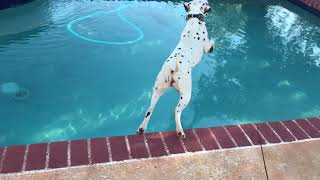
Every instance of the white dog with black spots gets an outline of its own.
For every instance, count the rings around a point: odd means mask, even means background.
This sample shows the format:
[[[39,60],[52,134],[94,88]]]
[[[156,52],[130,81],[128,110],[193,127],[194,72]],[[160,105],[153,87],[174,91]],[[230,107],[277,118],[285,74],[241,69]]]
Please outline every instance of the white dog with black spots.
[[[209,13],[210,7],[207,0],[195,0],[193,1],[184,3],[184,6],[187,12],[185,27],[181,35],[179,43],[164,64],[156,79],[151,100],[151,103],[147,111],[143,121],[137,131],[140,134],[144,133],[153,111],[157,102],[161,96],[170,86],[175,88],[180,94],[179,102],[175,109],[175,113],[176,131],[178,136],[184,138],[186,137],[181,124],[181,114],[183,110],[188,104],[191,98],[192,88],[192,70],[200,61],[205,53],[211,53],[213,50],[215,45],[213,40],[209,40],[206,25],[203,18]]]

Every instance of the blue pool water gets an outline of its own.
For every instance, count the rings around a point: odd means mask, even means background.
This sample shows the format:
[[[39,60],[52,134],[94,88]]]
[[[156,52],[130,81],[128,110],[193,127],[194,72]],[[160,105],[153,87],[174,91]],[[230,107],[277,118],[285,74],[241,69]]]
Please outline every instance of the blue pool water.
[[[0,85],[7,85],[5,91],[0,92],[0,146],[7,145],[76,139],[103,136],[125,135],[134,133],[141,121],[150,102],[151,91],[155,78],[165,59],[175,47],[184,26],[184,10],[182,2],[162,1],[132,1],[130,6],[121,10],[121,17],[117,12],[92,14],[101,11],[108,12],[127,2],[96,0],[91,1],[79,0],[36,0],[28,4],[0,11]],[[320,88],[319,84],[320,70],[320,18],[313,15],[286,1],[274,0],[210,0],[213,11],[206,19],[209,34],[216,42],[216,52],[205,56],[201,62],[193,71],[193,93],[191,102],[182,114],[182,123],[184,128],[202,127],[281,120],[314,116],[320,116]],[[160,100],[149,123],[148,132],[176,129],[173,111],[179,97],[172,88]],[[80,19],[72,24],[73,30],[83,37],[104,42],[128,42],[139,38],[142,31],[144,36],[135,42],[121,45],[115,45],[89,41],[77,37],[67,29],[68,23]],[[11,92],[20,88],[27,90],[29,94],[23,94],[17,99]],[[131,25],[124,21],[123,16]]]

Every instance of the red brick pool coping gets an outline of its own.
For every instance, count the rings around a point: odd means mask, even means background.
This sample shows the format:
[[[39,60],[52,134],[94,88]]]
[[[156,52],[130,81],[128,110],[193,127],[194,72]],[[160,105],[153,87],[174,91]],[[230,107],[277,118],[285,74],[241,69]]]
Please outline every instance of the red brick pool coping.
[[[298,0],[301,2],[307,5],[308,6],[313,8],[319,11],[320,11],[320,1],[318,0]]]
[[[189,129],[185,131],[187,139],[178,139],[174,131],[164,132],[147,133],[143,135],[133,135],[97,138],[37,144],[23,145],[0,147],[0,174],[15,173],[38,170],[52,169],[69,167],[73,166],[88,165],[144,158],[152,158],[190,152],[207,151],[248,146],[262,145],[298,141],[307,139],[320,138],[320,118],[303,119],[251,124],[246,124],[204,128]]]
[[[320,0],[288,0],[291,2],[312,13],[318,16],[320,16]]]

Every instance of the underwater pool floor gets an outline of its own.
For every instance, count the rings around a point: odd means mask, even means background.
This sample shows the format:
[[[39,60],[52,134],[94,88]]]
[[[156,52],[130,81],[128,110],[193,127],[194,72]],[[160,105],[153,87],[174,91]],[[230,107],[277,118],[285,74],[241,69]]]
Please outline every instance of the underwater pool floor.
[[[284,178],[293,177],[298,179],[304,177],[319,179],[320,175],[317,170],[320,165],[320,118],[303,119],[263,123],[235,125],[203,128],[185,130],[187,138],[183,139],[178,138],[175,132],[171,131],[138,135],[107,137],[50,143],[0,147],[0,175],[1,179],[19,178],[24,179],[40,177],[44,179],[53,179],[58,177],[62,179],[86,179],[91,178],[124,179],[130,175],[133,179],[147,179],[154,176],[158,179],[175,178],[179,179],[190,178],[213,177],[213,179],[219,177],[225,178],[237,176],[243,178],[253,177],[266,180],[266,176]],[[159,176],[166,170],[166,175]],[[246,163],[245,167],[239,165]]]
[[[185,11],[181,1],[130,1],[130,7],[124,8],[129,1],[81,0],[35,0],[25,5],[0,11],[0,37],[0,124],[6,124],[0,127],[0,146],[41,143],[109,136],[122,136],[135,132],[141,122],[150,103],[152,89],[157,75],[164,61],[176,46],[185,23]],[[217,47],[215,52],[204,57],[199,65],[192,71],[193,85],[191,102],[181,115],[183,129],[200,128],[238,124],[243,124],[320,116],[320,85],[316,77],[320,77],[320,18],[287,1],[271,0],[248,1],[244,0],[209,0],[214,11],[205,18],[209,36],[215,40]],[[170,131],[175,129],[175,124],[173,111],[180,96],[172,88],[158,102],[148,126],[148,132]],[[9,20],[14,17],[15,21]]]

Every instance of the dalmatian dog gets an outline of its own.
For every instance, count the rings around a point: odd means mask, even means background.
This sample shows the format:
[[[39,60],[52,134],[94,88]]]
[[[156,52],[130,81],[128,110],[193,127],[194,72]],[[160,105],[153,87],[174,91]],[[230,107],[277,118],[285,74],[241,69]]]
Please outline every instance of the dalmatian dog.
[[[171,54],[166,60],[162,67],[161,71],[158,73],[154,87],[150,105],[146,113],[143,121],[136,133],[141,134],[145,133],[146,128],[156,104],[159,99],[169,87],[175,88],[180,94],[179,101],[175,109],[175,118],[177,135],[182,138],[186,137],[181,124],[181,114],[188,104],[191,98],[192,88],[192,70],[200,61],[205,53],[210,53],[214,50],[215,45],[213,40],[209,40],[205,22],[204,21],[205,16],[207,16],[210,11],[210,7],[207,0],[192,0],[194,1],[184,3],[184,7],[187,13],[186,20],[186,24],[179,41],[178,44]]]

